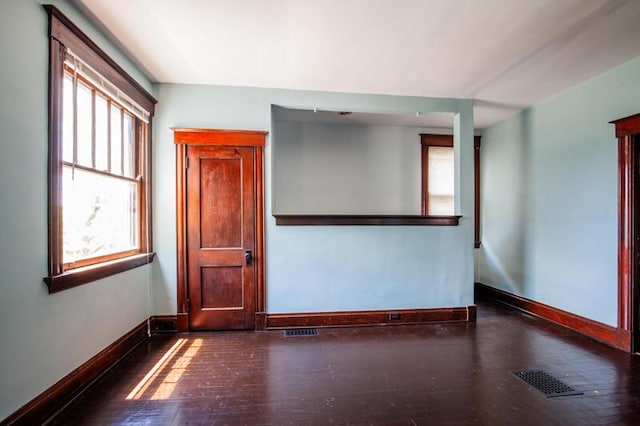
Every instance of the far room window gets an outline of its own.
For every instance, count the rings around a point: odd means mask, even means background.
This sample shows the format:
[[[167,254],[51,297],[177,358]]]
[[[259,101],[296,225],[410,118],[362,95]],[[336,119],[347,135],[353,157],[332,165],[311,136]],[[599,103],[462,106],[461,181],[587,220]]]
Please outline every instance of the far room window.
[[[150,235],[150,192],[149,169],[150,125],[156,101],[53,6],[46,6],[50,16],[50,95],[49,180],[49,276],[45,278],[51,293],[101,278],[147,263],[152,259]]]
[[[454,160],[453,135],[443,135],[421,134],[422,160],[422,214],[430,216],[439,215],[453,215],[455,207]],[[480,153],[481,136],[474,136],[474,209],[475,213],[474,234],[474,248],[479,248],[481,243],[480,238]]]
[[[454,188],[454,160],[453,137],[448,135],[435,135],[421,134],[423,183],[422,181],[422,214],[427,215],[454,215],[454,201],[455,197]]]

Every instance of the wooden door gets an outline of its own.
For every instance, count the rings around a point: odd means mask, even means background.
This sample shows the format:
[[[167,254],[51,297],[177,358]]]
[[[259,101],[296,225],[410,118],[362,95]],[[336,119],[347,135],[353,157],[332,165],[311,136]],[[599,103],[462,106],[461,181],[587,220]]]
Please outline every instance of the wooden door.
[[[256,270],[254,261],[256,241],[256,224],[254,147],[197,146],[187,146],[186,201],[188,285],[189,328],[193,330],[244,329],[255,328],[255,290]]]

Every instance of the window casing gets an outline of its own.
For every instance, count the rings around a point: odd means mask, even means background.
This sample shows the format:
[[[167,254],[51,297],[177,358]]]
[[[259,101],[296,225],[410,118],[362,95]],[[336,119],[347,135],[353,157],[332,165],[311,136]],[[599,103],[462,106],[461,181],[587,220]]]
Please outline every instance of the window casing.
[[[49,14],[50,34],[49,155],[49,274],[45,279],[50,292],[56,292],[149,263],[153,260],[150,211],[150,147],[151,121],[156,101],[54,6],[44,6]]]

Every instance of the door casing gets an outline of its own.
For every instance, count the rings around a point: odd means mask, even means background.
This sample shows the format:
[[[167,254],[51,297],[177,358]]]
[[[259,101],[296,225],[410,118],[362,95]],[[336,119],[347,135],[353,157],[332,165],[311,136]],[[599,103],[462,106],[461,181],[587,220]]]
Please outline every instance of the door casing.
[[[635,353],[640,351],[640,294],[640,286],[638,282],[640,278],[640,149],[640,114],[631,116],[612,121],[615,126],[615,132],[618,143],[618,319],[616,340],[613,344],[620,349],[630,352]]]

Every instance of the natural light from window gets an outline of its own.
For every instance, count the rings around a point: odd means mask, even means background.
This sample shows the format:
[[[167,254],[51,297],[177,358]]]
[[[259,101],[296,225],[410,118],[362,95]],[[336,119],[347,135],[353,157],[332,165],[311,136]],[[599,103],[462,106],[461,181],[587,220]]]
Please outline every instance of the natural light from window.
[[[63,235],[63,263],[68,265],[80,261],[135,250],[139,247],[139,229],[137,209],[139,202],[137,198],[139,182],[135,179],[133,131],[134,117],[116,102],[102,93],[88,81],[83,80],[67,66],[63,86],[63,206],[62,213]]]
[[[450,147],[429,146],[428,151],[428,188],[429,202],[428,211],[430,215],[454,215],[454,149]]]

